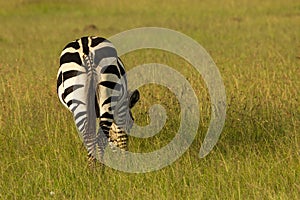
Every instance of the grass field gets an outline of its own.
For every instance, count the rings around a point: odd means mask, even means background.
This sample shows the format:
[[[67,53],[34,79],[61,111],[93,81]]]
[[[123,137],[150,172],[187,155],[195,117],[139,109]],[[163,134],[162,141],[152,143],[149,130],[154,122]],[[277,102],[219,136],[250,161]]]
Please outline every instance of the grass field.
[[[300,193],[300,61],[300,2],[296,0],[267,0],[189,1],[185,0],[165,1],[89,1],[77,0],[73,1],[12,0],[0,2],[0,177],[0,199],[254,199],[300,199]],[[121,56],[128,70],[139,64],[154,62],[167,64],[177,70],[189,80],[199,99],[200,117],[200,126],[195,140],[187,152],[179,159],[171,165],[158,171],[138,174],[123,173],[107,167],[103,172],[97,168],[91,170],[87,165],[86,153],[76,131],[72,116],[60,103],[56,95],[56,75],[59,65],[59,56],[62,49],[68,42],[85,35],[97,35],[108,37],[129,29],[147,26],[153,26],[169,28],[186,34],[201,44],[210,54],[218,66],[225,85],[227,98],[227,110],[226,123],[218,143],[210,154],[203,159],[199,159],[198,154],[210,120],[210,102],[206,87],[202,79],[188,63],[172,54],[156,50],[144,50]],[[149,123],[148,109],[155,103],[163,104],[168,114],[168,120],[163,130],[153,138],[147,139],[130,138],[130,151],[139,152],[150,152],[166,145],[177,132],[180,108],[175,96],[165,88],[155,85],[148,85],[140,88],[141,100],[133,111],[137,124],[144,125]]]

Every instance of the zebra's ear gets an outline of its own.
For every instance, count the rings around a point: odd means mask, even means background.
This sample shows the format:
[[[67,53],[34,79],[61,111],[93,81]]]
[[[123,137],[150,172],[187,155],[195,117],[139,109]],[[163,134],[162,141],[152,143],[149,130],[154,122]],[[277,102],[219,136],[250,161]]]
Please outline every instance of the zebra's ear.
[[[138,101],[140,99],[140,95],[138,90],[134,90],[134,91],[129,93],[130,97],[129,108],[135,107],[134,106]]]

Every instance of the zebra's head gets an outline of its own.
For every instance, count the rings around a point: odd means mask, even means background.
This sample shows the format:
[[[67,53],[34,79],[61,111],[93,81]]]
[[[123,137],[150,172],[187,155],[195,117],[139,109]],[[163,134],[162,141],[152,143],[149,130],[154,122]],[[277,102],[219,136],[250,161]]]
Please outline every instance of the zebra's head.
[[[129,109],[128,116],[126,118],[126,132],[129,133],[131,128],[132,128],[134,122],[134,118],[133,118],[131,110],[135,105],[138,101],[140,97],[139,91],[138,90],[134,90],[133,92],[128,91],[128,98],[129,102],[128,100],[129,106],[128,104]]]

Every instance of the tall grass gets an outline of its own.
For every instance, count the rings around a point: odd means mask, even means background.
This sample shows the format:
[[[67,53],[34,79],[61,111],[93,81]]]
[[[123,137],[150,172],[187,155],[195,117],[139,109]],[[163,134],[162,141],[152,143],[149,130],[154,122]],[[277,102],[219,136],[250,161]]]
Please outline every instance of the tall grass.
[[[299,69],[300,43],[299,38],[300,2],[291,0],[261,1],[174,1],[117,1],[29,1],[14,0],[0,3],[0,152],[0,199],[151,199],[298,199],[300,195],[300,142],[299,130],[300,108],[299,101],[300,73]],[[188,63],[172,54],[155,50],[144,50],[121,56],[128,70],[139,64],[154,62],[168,64],[184,75],[191,84],[198,96],[200,112],[200,126],[195,140],[187,152],[173,164],[161,170],[143,174],[130,174],[107,168],[103,171],[99,166],[92,170],[87,165],[86,152],[77,134],[71,114],[60,104],[56,95],[56,76],[60,51],[66,43],[84,35],[98,35],[107,37],[125,30],[143,26],[159,26],[174,29],[190,36],[206,48],[217,64],[225,84],[228,108],[225,127],[219,141],[211,153],[203,159],[198,159],[198,153],[210,120],[210,103],[206,87],[202,79]],[[140,88],[141,100],[133,111],[137,124],[144,125],[149,123],[148,108],[157,102],[164,106],[168,114],[168,120],[163,130],[153,138],[145,139],[130,138],[130,150],[136,152],[149,152],[159,149],[168,143],[177,132],[180,108],[175,96],[165,88],[157,85],[148,85]]]

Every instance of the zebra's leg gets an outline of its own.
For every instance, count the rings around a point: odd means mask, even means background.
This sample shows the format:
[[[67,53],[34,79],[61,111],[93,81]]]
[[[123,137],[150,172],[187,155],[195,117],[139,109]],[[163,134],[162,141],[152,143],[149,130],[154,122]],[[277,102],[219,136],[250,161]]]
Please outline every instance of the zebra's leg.
[[[110,140],[109,135],[109,130],[112,123],[113,122],[108,122],[100,121],[99,129],[98,132],[96,140],[97,148],[98,148],[97,151],[96,155],[88,154],[88,161],[89,165],[94,165],[95,161],[96,163],[97,158],[101,161],[99,162],[103,162],[104,155],[105,149],[107,145],[107,144]]]
[[[115,99],[114,94],[114,90],[108,87],[100,81],[98,85],[96,94],[98,107],[99,109],[99,120],[100,118],[99,126],[99,130],[97,136],[98,145],[99,149],[99,155],[101,160],[103,160],[104,156],[104,152],[107,145],[110,141],[109,132],[113,123],[114,119],[114,108],[116,103],[114,101]],[[107,80],[108,78],[103,75],[102,76],[103,80]]]
[[[114,123],[113,123],[111,128],[109,132],[109,143],[110,147],[113,152],[116,152],[117,148],[116,150],[117,144],[117,136],[116,132],[115,132],[113,127],[115,126]]]
[[[128,140],[128,136],[125,131],[125,130],[121,128],[114,123],[113,123],[110,130],[109,134],[111,142],[112,142],[112,146],[113,148],[118,147],[123,152],[128,151],[128,144],[127,146]]]

